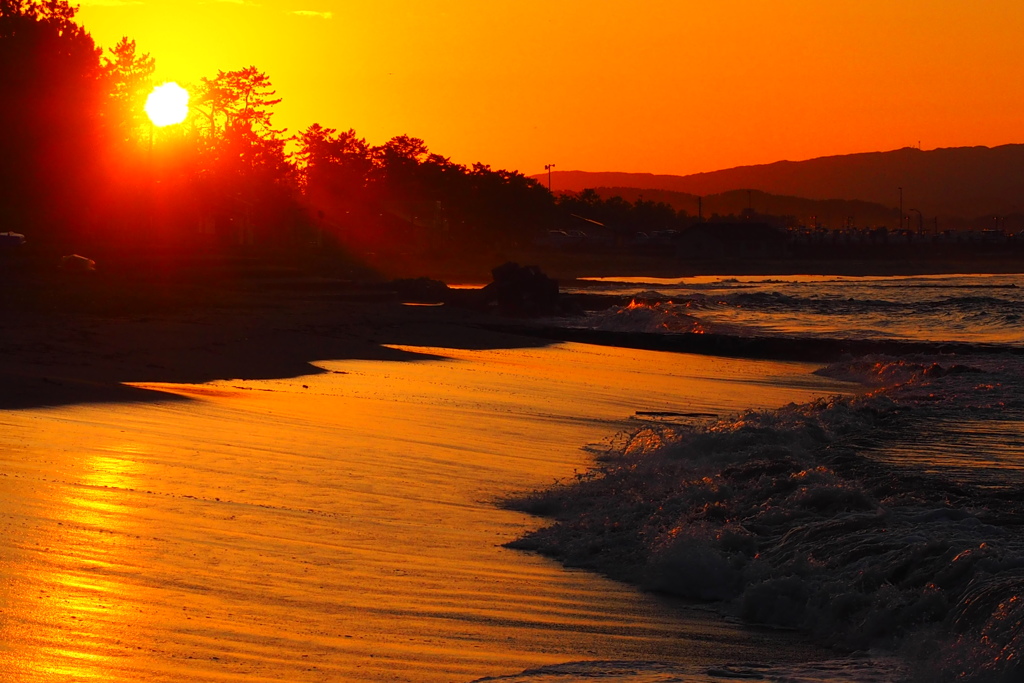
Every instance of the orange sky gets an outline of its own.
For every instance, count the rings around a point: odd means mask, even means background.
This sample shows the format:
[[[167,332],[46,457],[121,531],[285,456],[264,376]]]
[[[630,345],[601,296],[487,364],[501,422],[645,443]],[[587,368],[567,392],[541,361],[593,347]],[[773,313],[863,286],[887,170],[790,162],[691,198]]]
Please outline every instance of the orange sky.
[[[403,133],[423,138],[432,150],[465,164],[477,161],[534,174],[553,162],[558,170],[626,171],[682,174],[740,165],[918,145],[926,148],[1024,142],[1024,3],[1019,0],[701,0],[546,0],[231,0],[83,0],[79,19],[102,47],[111,47],[124,34],[156,58],[159,78],[187,82],[253,64],[270,76],[282,98],[275,121],[295,133],[315,122],[341,129],[353,128],[373,145]]]

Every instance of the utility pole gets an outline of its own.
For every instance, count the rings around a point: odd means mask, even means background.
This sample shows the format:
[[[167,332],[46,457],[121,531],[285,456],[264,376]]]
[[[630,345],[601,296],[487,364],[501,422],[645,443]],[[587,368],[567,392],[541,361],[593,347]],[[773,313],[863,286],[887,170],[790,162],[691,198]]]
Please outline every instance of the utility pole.
[[[548,173],[548,187],[550,193],[552,189],[552,180],[551,169],[555,168],[555,163],[545,164],[545,169]]]
[[[919,228],[918,233],[919,235],[923,234],[923,216],[921,212],[917,209],[911,208],[909,211],[918,213],[919,219]],[[908,226],[909,229],[909,223]]]

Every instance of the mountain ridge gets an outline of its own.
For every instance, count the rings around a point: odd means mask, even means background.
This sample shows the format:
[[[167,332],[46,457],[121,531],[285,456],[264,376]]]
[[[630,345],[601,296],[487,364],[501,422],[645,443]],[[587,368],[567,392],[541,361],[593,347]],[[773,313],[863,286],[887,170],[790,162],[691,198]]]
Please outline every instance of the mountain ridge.
[[[588,188],[609,187],[666,190],[704,196],[739,190],[756,190],[770,194],[816,200],[864,201],[898,209],[902,187],[904,213],[919,210],[929,218],[967,218],[1024,213],[1024,143],[995,146],[952,147],[923,150],[909,147],[896,150],[827,156],[801,161],[787,160],[685,175],[610,172],[552,171],[552,187],[556,192],[577,191]],[[537,174],[535,178],[546,184],[547,174]]]

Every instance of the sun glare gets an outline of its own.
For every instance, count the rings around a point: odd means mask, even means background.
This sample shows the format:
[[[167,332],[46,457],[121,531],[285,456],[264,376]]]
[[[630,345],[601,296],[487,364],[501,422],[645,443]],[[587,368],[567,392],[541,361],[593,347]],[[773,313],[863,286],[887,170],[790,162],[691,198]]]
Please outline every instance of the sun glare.
[[[181,123],[187,117],[189,93],[175,82],[169,82],[155,87],[148,97],[144,108],[146,113],[154,125],[160,127]]]

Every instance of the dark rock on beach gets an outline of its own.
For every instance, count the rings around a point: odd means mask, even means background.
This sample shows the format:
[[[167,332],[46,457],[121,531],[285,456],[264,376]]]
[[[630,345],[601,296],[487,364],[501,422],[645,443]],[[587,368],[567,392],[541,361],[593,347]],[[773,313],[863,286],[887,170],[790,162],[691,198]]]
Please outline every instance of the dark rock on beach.
[[[482,292],[484,304],[488,306],[496,305],[502,314],[528,317],[553,314],[559,312],[559,289],[557,281],[547,276],[536,266],[522,266],[513,262],[506,262],[492,270],[493,282],[483,288]]]

